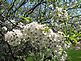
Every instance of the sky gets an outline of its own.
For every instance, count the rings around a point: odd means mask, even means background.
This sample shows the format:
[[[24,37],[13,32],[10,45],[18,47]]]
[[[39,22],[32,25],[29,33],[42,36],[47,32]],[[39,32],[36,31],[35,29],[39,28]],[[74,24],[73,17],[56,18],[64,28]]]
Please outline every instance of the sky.
[[[10,4],[12,1],[13,0],[8,0],[6,1]]]

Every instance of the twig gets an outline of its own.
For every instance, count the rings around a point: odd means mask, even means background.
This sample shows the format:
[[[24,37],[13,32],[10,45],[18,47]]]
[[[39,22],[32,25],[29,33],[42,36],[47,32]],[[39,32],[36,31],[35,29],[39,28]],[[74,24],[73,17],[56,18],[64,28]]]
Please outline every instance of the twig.
[[[16,11],[12,11],[15,13],[20,7],[26,3],[26,1],[25,0],[14,10]]]
[[[26,12],[25,13],[24,15],[26,15],[26,17],[34,11],[36,7],[38,7],[40,4],[45,3],[47,2],[45,1],[41,2],[40,2],[36,5],[30,9]],[[28,13],[27,15],[25,14]]]
[[[17,0],[14,0],[14,1],[11,6],[8,10],[8,12],[13,8],[14,4],[16,1]]]

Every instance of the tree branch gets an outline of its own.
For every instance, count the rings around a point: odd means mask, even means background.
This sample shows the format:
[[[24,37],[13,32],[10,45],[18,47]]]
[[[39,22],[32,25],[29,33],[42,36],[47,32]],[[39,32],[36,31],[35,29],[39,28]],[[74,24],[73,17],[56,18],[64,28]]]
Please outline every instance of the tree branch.
[[[40,2],[36,5],[33,7],[26,12],[25,13],[24,15],[26,15],[26,17],[34,11],[36,7],[38,7],[39,5],[43,3],[46,3],[46,1],[42,1]],[[27,13],[28,13],[28,14]],[[27,14],[27,15],[26,14]]]
[[[26,3],[26,1],[25,0],[14,10],[16,11],[12,11],[15,13],[20,7]]]
[[[1,41],[8,46],[9,52],[10,54],[11,52],[11,57],[15,60],[17,60],[17,57],[14,56],[12,52],[12,50],[9,44],[7,44],[9,43],[5,41],[5,36],[3,32],[1,31],[0,30],[1,37],[2,35],[2,40],[0,40]]]
[[[8,10],[8,12],[13,8],[14,4],[16,1],[17,0],[14,0],[14,1],[11,6]]]

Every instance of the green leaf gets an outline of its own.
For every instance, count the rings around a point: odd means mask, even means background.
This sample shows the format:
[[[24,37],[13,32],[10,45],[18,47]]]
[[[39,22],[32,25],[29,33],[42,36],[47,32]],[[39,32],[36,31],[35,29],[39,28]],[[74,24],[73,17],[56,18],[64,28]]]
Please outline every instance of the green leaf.
[[[23,19],[18,22],[21,22],[25,24],[27,24],[33,21],[32,20],[30,17],[27,17],[19,16],[19,18]]]
[[[26,58],[28,59],[25,61],[33,61],[33,58],[31,56]]]
[[[48,32],[49,31],[49,27],[45,27],[43,31]]]
[[[77,43],[77,42],[76,38],[72,37],[69,38],[73,41],[75,42],[73,43]]]
[[[3,0],[0,0],[0,4],[2,1]]]

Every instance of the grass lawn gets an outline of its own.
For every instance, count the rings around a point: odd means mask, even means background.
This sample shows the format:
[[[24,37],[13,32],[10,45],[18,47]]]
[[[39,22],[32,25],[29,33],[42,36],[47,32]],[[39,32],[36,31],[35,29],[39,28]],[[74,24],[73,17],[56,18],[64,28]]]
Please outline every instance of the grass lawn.
[[[73,48],[69,49],[67,52],[68,56],[68,60],[66,61],[81,61],[81,49],[79,50],[77,50]]]

